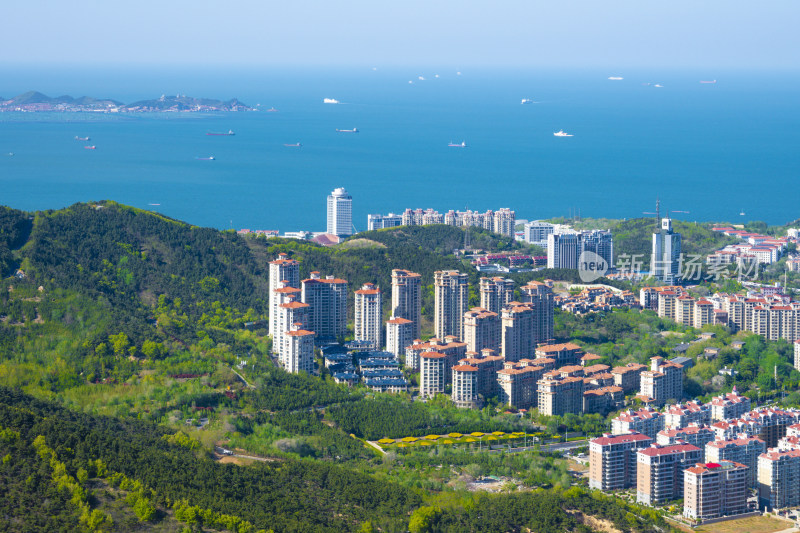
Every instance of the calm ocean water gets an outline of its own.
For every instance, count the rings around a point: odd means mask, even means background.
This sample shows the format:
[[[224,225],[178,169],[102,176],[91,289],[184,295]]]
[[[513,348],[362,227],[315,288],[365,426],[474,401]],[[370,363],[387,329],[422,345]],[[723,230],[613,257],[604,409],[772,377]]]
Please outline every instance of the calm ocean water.
[[[687,220],[765,221],[778,224],[800,217],[797,195],[800,171],[800,104],[797,72],[639,72],[477,71],[347,70],[293,71],[125,72],[56,70],[45,72],[0,68],[0,96],[9,97],[33,88],[50,95],[64,94],[109,97],[125,102],[177,93],[223,99],[237,97],[251,105],[274,106],[279,112],[197,115],[147,115],[0,114],[0,203],[27,210],[63,207],[79,201],[111,199],[209,227],[324,231],[326,193],[344,185],[354,197],[354,224],[363,231],[368,213],[400,212],[407,207],[481,210],[511,207],[520,219],[567,215],[578,208],[583,216],[622,218],[652,211],[658,195],[664,208],[691,212],[677,217]],[[90,136],[97,150],[85,150],[75,136]],[[235,130],[235,137],[211,137],[206,132]],[[559,128],[575,135],[567,139],[552,136]],[[446,144],[464,140],[467,148],[450,148]],[[322,104],[325,97],[339,99],[340,105]],[[358,135],[335,132],[356,127]],[[717,84],[699,84],[700,79],[716,79]],[[537,103],[521,106],[522,97]],[[195,159],[214,155],[214,162]],[[302,148],[283,147],[300,141]]]

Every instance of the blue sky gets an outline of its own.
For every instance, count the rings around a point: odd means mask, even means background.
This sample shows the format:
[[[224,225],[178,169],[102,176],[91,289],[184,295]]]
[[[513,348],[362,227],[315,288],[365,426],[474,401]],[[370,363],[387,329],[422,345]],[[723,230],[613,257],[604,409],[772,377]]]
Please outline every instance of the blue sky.
[[[800,4],[797,0],[740,1],[704,0],[522,0],[494,1],[447,0],[259,1],[234,0],[223,2],[172,0],[82,0],[77,2],[28,0],[4,4],[0,34],[0,63],[34,65],[58,64],[195,65],[265,66],[282,65],[426,66],[430,65],[522,67],[689,67],[797,69],[798,65]]]

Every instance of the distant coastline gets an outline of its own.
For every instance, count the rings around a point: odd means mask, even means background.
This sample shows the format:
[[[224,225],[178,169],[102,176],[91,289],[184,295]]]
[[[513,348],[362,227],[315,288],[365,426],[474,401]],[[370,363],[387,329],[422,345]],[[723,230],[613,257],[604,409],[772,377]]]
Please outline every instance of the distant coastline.
[[[75,98],[67,95],[56,97],[50,97],[36,91],[30,91],[8,99],[0,97],[0,112],[84,112],[107,113],[176,112],[230,112],[255,111],[256,109],[247,105],[235,98],[225,101],[206,98],[196,98],[183,95],[168,96],[164,95],[156,99],[143,100],[127,104],[111,99],[90,97],[86,96]]]

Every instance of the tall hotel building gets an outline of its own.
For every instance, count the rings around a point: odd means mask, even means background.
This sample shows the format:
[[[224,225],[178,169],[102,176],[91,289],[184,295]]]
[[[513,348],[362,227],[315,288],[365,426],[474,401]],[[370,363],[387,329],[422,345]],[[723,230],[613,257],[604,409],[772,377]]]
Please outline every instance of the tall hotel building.
[[[480,307],[499,315],[503,307],[504,307],[514,299],[514,280],[497,277],[489,278],[481,277],[479,286],[481,302]]]
[[[352,196],[341,186],[330,193],[327,198],[327,233],[343,237],[349,236],[353,234],[352,213]]]
[[[310,278],[302,281],[302,301],[310,306],[307,327],[314,332],[319,339],[338,339],[344,337],[346,330],[348,285],[347,281],[329,276],[321,278],[320,273],[315,271],[310,274]]]
[[[404,318],[413,322],[412,329],[412,339],[418,339],[420,336],[421,318],[421,274],[399,269],[392,270],[392,316],[396,318]]]
[[[382,314],[382,303],[381,292],[376,286],[371,283],[365,283],[360,290],[355,291],[354,332],[354,337],[356,341],[366,341],[371,343],[373,349],[377,350],[381,348]]]
[[[298,261],[289,258],[285,253],[281,253],[276,260],[269,262],[269,334],[274,337],[276,329],[278,313],[278,307],[281,302],[280,294],[275,292],[277,289],[285,287],[300,289],[300,274]]]
[[[442,339],[451,334],[460,340],[464,340],[463,318],[468,308],[469,291],[468,286],[468,274],[455,271],[436,271],[434,275],[435,295],[435,336]]]

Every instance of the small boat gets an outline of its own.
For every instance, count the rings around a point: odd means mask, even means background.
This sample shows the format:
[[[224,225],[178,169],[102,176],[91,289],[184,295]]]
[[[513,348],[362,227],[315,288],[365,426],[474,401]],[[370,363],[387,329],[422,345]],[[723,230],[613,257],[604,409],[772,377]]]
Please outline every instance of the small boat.
[[[324,98],[323,101],[323,103],[328,104],[337,104],[341,103],[337,100],[332,98]]]
[[[88,145],[83,147],[86,149],[93,150],[97,149],[95,145]]]
[[[654,85],[653,86],[653,87],[660,88],[661,88],[664,86],[660,84],[656,84]]]
[[[211,161],[215,160],[215,157],[213,156],[209,156],[207,157],[196,157],[197,160]]]
[[[285,143],[284,146],[287,147],[300,147],[302,146],[301,143],[297,142],[299,143]]]
[[[338,132],[347,133],[356,133],[360,132],[356,129],[358,128],[348,129],[338,129],[337,127],[336,131]]]
[[[529,104],[533,103],[533,100],[527,98],[523,98],[521,101],[521,104],[526,105],[524,104]]]
[[[75,136],[75,140],[80,141],[88,141],[91,139],[88,136],[84,137]]]
[[[456,143],[450,142],[448,145],[448,147],[466,147],[466,143],[463,141],[460,143]]]
[[[231,130],[227,131],[229,132],[210,132],[206,133],[206,135],[211,136],[233,136],[236,134]]]
[[[557,131],[559,132],[554,132],[553,135],[557,137],[571,137],[574,135],[565,132],[562,130]]]
[[[147,205],[154,206],[159,206],[162,204],[158,203],[150,203]]]
[[[616,81],[625,79],[623,77],[615,76],[611,76],[607,78],[609,79],[607,80],[614,80]]]
[[[715,80],[711,80],[709,81],[705,80],[701,80],[700,83],[703,84],[714,84],[717,82],[716,78]]]
[[[741,216],[745,216],[745,212],[743,210],[738,214]]]
[[[269,109],[265,111],[268,112],[278,112],[278,110],[276,108],[272,107]]]

